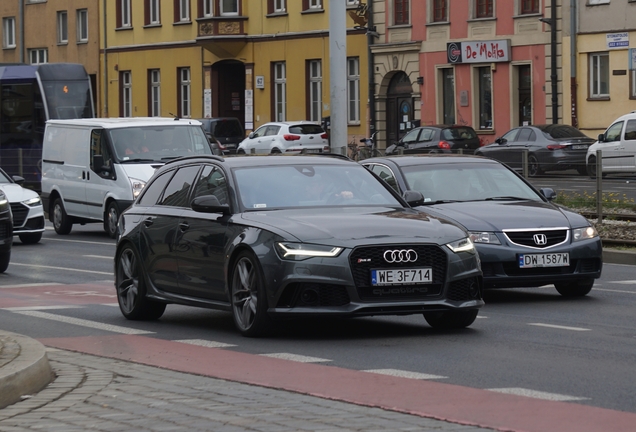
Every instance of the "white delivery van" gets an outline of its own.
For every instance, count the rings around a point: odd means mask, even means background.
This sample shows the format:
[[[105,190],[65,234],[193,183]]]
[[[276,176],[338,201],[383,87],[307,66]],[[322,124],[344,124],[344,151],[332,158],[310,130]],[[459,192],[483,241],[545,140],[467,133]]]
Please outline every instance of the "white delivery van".
[[[158,167],[175,158],[198,155],[212,155],[210,144],[200,122],[189,119],[161,118],[157,117],[137,118],[100,118],[47,121],[43,140],[41,195],[44,209],[58,234],[69,234],[74,223],[103,222],[105,231],[113,238],[117,235],[117,224],[120,213],[130,206]]]

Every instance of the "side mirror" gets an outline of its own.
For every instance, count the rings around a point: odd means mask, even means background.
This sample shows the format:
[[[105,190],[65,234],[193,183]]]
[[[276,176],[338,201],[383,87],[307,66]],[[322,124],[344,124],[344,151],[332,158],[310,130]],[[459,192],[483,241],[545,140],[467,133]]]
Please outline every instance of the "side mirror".
[[[418,206],[424,204],[424,197],[422,193],[418,191],[408,190],[404,192],[403,197],[406,202],[412,207]]]
[[[221,204],[216,196],[212,195],[205,195],[195,198],[191,203],[191,207],[194,211],[204,213],[221,213],[225,215],[230,214],[230,210],[228,204]]]
[[[16,184],[22,185],[21,184],[25,182],[25,178],[17,175],[13,175],[12,177]]]
[[[255,137],[255,133],[254,132],[250,132],[248,136],[249,139],[253,139]]]
[[[599,134],[598,137],[598,142],[604,142],[605,140],[605,134]]]
[[[495,144],[496,143],[501,145],[506,143],[507,141],[507,139],[500,137],[495,140]]]
[[[550,201],[554,200],[557,196],[557,193],[551,188],[543,188],[539,190],[542,195],[547,199]]]

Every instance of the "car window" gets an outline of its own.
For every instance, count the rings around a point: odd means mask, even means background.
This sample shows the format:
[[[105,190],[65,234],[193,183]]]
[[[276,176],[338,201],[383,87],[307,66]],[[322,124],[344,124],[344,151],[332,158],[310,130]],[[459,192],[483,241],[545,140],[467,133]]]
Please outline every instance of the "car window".
[[[636,120],[628,120],[625,129],[624,139],[627,140],[636,140]]]
[[[393,189],[399,193],[399,188],[394,174],[391,169],[386,166],[378,164],[374,164],[372,167],[372,171],[376,174],[383,180],[389,184]]]
[[[262,126],[257,129],[257,130],[253,132],[253,138],[257,138],[260,137],[265,136],[268,126]]]
[[[468,127],[454,127],[452,128],[443,129],[441,135],[442,139],[448,140],[467,139],[473,139],[477,138],[476,132],[472,128]]]
[[[607,142],[620,141],[621,133],[624,122],[620,120],[620,122],[615,123],[609,127],[605,133],[605,136],[604,141]]]
[[[211,195],[216,196],[220,204],[229,204],[228,200],[227,185],[225,174],[219,167],[206,165],[201,172],[195,186],[195,193],[194,191],[193,199],[200,196]]]
[[[102,167],[112,167],[113,163],[111,152],[106,140],[104,130],[100,128],[91,130],[91,146],[90,150],[91,154],[90,165],[92,171],[96,173],[101,177],[106,178],[110,177],[112,174],[109,170],[103,171]],[[95,161],[95,156],[101,156],[101,166],[96,166]]]
[[[174,171],[169,171],[162,174],[153,180],[149,185],[145,186],[141,195],[138,200],[138,205],[143,206],[152,206],[156,204],[160,197],[166,185],[174,173]]]
[[[421,134],[419,140],[422,141],[430,141],[432,140],[435,133],[435,130],[426,128],[427,129],[422,129]]]
[[[544,130],[549,136],[555,139],[580,138],[587,138],[587,136],[578,129],[572,126],[568,125],[551,125],[544,129]]]
[[[310,124],[304,125],[294,125],[289,127],[289,132],[295,134],[302,134],[306,135],[311,134],[321,134],[325,132],[322,127],[318,125]]]
[[[0,170],[0,184],[3,184],[12,183],[11,179],[8,176],[4,171]]]
[[[279,130],[280,130],[280,126],[273,125],[269,125],[271,126],[268,126],[266,131],[265,136],[270,136],[277,135]]]
[[[513,129],[502,136],[502,139],[506,140],[508,142],[512,142],[516,141],[516,137],[519,131],[519,129]]]
[[[420,132],[421,132],[421,129],[415,129],[410,131],[400,140],[405,143],[416,142],[418,141],[418,137]]]
[[[213,130],[213,135],[220,137],[227,137],[242,136],[243,134],[242,129],[238,121],[239,120],[219,120],[214,123]]]
[[[525,142],[526,141],[530,141],[530,137],[533,132],[531,129],[527,128],[524,128],[520,130],[520,131],[517,138],[517,141],[521,141]]]
[[[157,204],[165,206],[182,207],[189,207],[189,200],[188,200],[190,188],[194,181],[196,175],[199,170],[199,166],[188,166],[179,169],[172,178],[165,189],[163,196]]]

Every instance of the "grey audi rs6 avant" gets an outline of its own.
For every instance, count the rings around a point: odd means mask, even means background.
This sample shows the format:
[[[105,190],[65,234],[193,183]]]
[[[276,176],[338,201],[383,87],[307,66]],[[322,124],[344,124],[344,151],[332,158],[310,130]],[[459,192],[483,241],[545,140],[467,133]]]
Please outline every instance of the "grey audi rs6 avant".
[[[478,255],[466,231],[448,220],[410,209],[424,199],[419,192],[408,192],[403,198],[362,166],[342,156],[324,154],[311,156],[238,156],[234,157],[196,156],[175,160],[158,169],[133,205],[121,215],[115,262],[115,282],[121,313],[130,320],[159,319],[168,304],[173,303],[231,311],[237,328],[245,336],[258,336],[270,329],[272,321],[303,316],[346,317],[421,314],[433,328],[464,328],[473,323],[483,302],[481,294],[482,278]]]

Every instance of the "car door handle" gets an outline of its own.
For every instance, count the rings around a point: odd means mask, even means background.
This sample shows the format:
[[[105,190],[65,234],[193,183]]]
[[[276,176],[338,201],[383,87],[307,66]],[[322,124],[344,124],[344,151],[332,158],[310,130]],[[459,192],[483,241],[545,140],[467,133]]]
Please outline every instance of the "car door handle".
[[[189,228],[189,224],[186,222],[183,222],[179,223],[179,229],[183,232],[188,230]]]
[[[145,219],[143,223],[147,227],[151,226],[154,222],[155,217],[149,217]]]

